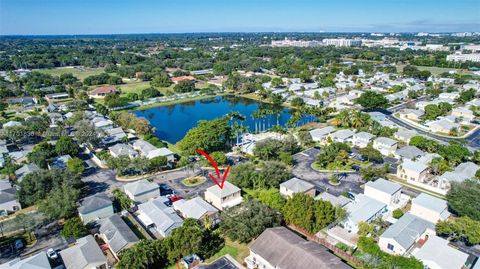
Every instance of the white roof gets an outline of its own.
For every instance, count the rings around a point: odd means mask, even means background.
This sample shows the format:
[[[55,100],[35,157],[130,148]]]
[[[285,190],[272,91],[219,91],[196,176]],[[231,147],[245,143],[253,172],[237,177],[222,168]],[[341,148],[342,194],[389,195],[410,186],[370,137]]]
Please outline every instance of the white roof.
[[[386,179],[380,178],[374,181],[370,181],[366,183],[366,186],[370,187],[391,195],[401,190],[402,186],[400,184],[385,180]]]
[[[211,193],[215,196],[221,198],[229,196],[234,193],[239,192],[240,192],[240,189],[236,186],[227,181],[225,181],[222,189],[218,186],[216,185],[209,187],[206,191]]]
[[[386,204],[369,197],[363,194],[358,194],[355,198],[354,202],[347,205],[346,208],[347,212],[350,219],[357,223],[361,221],[367,221],[379,212],[386,208]]]
[[[412,198],[412,203],[431,210],[437,212],[441,213],[447,209],[447,203],[446,201],[436,197],[429,195],[425,193],[421,193],[420,195],[413,199]]]
[[[314,188],[314,185],[310,183],[300,179],[293,177],[293,178],[280,184],[280,187],[283,187],[295,193],[302,193]]]
[[[138,205],[139,217],[144,224],[148,226],[154,224],[157,230],[161,231],[167,234],[172,230],[177,227],[181,226],[183,220],[175,213],[174,209],[165,205],[163,197],[158,198]]]
[[[331,126],[329,126],[322,128],[318,128],[310,131],[311,136],[314,137],[318,138],[322,138],[326,136],[335,131],[335,128]]]
[[[428,166],[421,162],[417,161],[412,161],[408,159],[405,159],[401,165],[404,168],[402,169],[413,171],[417,173],[420,173],[428,169]]]
[[[377,137],[379,138],[375,139],[375,142],[386,146],[392,146],[398,143],[397,141],[386,137]]]
[[[346,139],[351,137],[356,133],[353,131],[348,129],[344,129],[336,132],[331,135],[332,138]]]
[[[175,202],[173,204],[174,209],[179,211],[187,218],[193,218],[198,220],[208,212],[218,212],[218,209],[217,209],[208,203],[200,197],[196,197],[189,200],[182,199]]]
[[[462,268],[466,261],[469,255],[454,248],[450,246],[448,241],[437,236],[429,236],[428,240],[416,252],[415,250],[412,252],[414,257],[415,257],[424,263],[424,265],[430,268],[453,269],[458,269]]]
[[[139,195],[150,192],[154,191],[158,191],[159,195],[160,193],[158,184],[154,183],[155,182],[150,182],[145,179],[143,179],[138,181],[129,183],[124,185],[124,190],[129,192],[130,194],[135,195]]]

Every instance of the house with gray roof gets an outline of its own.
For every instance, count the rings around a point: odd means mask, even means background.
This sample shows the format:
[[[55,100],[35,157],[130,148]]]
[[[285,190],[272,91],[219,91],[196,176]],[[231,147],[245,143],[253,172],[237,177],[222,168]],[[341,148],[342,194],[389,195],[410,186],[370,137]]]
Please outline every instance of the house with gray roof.
[[[335,128],[331,126],[329,126],[322,128],[318,128],[310,131],[310,135],[311,135],[313,141],[318,142],[323,142],[331,133],[335,132]]]
[[[386,204],[375,199],[369,197],[363,194],[357,194],[353,202],[348,204],[345,208],[348,214],[347,218],[342,224],[346,230],[352,233],[358,233],[358,224],[361,222],[365,222],[369,223],[375,219],[381,217],[387,208],[387,204]]]
[[[412,203],[410,212],[414,215],[421,218],[433,223],[437,223],[440,220],[446,220],[450,215],[448,208],[447,201],[430,195],[425,193],[422,193],[412,200]]]
[[[182,225],[183,221],[176,213],[174,209],[165,205],[164,200],[160,197],[138,205],[138,210],[136,213],[138,218],[143,225],[148,228],[151,229],[163,237],[167,237],[174,229]]]
[[[87,236],[78,239],[75,245],[68,247],[70,248],[65,249],[60,252],[64,265],[66,269],[90,269],[88,268],[104,269],[108,268],[106,256],[103,253],[96,241],[92,235]]]
[[[107,218],[103,219],[99,221],[99,233],[102,238],[108,245],[113,254],[118,258],[118,254],[119,252],[132,246],[140,240],[131,229],[124,221],[121,216],[115,214]]]
[[[399,203],[400,199],[402,186],[400,184],[386,180],[382,178],[378,178],[378,179],[374,181],[370,181],[365,184],[364,194],[369,197],[377,200],[388,205],[389,207],[393,207]]]
[[[0,191],[0,216],[8,215],[8,214],[12,213],[21,209],[21,206],[17,198],[17,190],[15,187],[11,186],[9,188],[5,188],[1,190]]]
[[[127,135],[120,126],[115,128],[111,128],[107,129],[104,130],[105,135],[100,136],[102,139],[102,143],[105,145],[112,145],[119,142],[123,141],[127,136]]]
[[[213,225],[218,224],[220,220],[219,217],[219,210],[210,204],[200,197],[196,197],[188,200],[182,199],[177,201],[173,203],[173,208],[180,213],[183,218],[193,218],[201,222],[203,222],[207,217]]]
[[[287,197],[291,197],[296,193],[303,193],[313,197],[315,196],[316,192],[315,186],[312,184],[303,180],[293,177],[291,179],[280,184],[280,194],[281,194]]]
[[[135,150],[139,151],[141,155],[149,159],[152,159],[156,157],[162,156],[166,157],[168,161],[173,161],[174,159],[174,153],[168,149],[166,148],[158,148],[153,145],[150,143],[142,139],[139,139],[135,141],[132,145]]]
[[[331,141],[343,143],[351,142],[354,134],[355,134],[355,132],[351,130],[347,129],[342,129],[344,130],[339,130],[333,133],[328,136],[333,140]]]
[[[460,164],[452,171],[448,171],[438,177],[440,187],[444,189],[449,189],[452,182],[462,182],[468,179],[476,178],[475,177],[476,172],[480,169],[480,166],[479,166],[472,162],[465,162]]]
[[[400,148],[395,151],[395,157],[400,160],[404,160],[408,159],[414,161],[426,154],[426,153],[421,150],[415,146],[405,146],[401,148]]]
[[[49,269],[53,268],[51,266],[48,258],[45,251],[42,251],[37,254],[22,259],[20,258],[16,258],[9,261],[0,265],[0,269]]]
[[[78,208],[79,216],[80,218],[85,224],[96,220],[109,217],[113,215],[114,213],[112,200],[104,193],[100,193],[87,197],[82,200],[81,204]]]
[[[14,172],[17,180],[17,182],[21,182],[23,178],[27,175],[31,173],[36,172],[41,170],[37,165],[33,163],[23,165],[21,168],[18,169]]]
[[[333,206],[338,206],[343,207],[352,201],[350,199],[342,195],[338,196],[333,195],[325,191],[318,195],[313,199],[317,200],[321,200],[330,202]]]
[[[205,200],[213,205],[220,210],[222,210],[226,208],[235,206],[239,204],[243,201],[241,194],[241,189],[227,181],[225,181],[222,189],[216,185],[209,187],[205,192]]]
[[[360,148],[364,148],[368,146],[368,144],[372,141],[375,136],[373,134],[366,132],[360,132],[353,135],[352,142],[353,145]]]
[[[450,245],[449,241],[434,235],[428,237],[424,243],[419,245],[411,251],[412,256],[413,256],[422,262],[425,268],[432,268],[449,269],[458,268],[456,269],[467,268],[466,266],[469,255]]]
[[[66,155],[59,156],[53,159],[48,165],[49,169],[51,170],[55,169],[59,170],[63,170],[67,168],[67,162],[73,158],[68,154]]]
[[[373,148],[377,149],[382,155],[387,156],[393,156],[396,150],[398,145],[398,141],[385,137],[379,137],[373,141]]]
[[[141,203],[145,202],[149,200],[154,199],[160,196],[160,191],[159,187],[157,183],[151,182],[145,179],[125,184],[123,188],[128,197],[134,201],[134,202]]]
[[[428,221],[418,217],[411,213],[407,212],[384,232],[380,237],[378,244],[381,250],[394,255],[403,255],[408,252],[417,241],[421,239],[424,239],[428,236],[435,235],[435,227],[434,223]]]
[[[427,123],[427,124],[432,132],[440,133],[449,134],[452,130],[460,128],[460,124],[444,119],[440,119],[435,121],[434,121]]]
[[[394,138],[398,140],[408,144],[410,141],[410,139],[418,134],[416,131],[404,128],[399,128],[394,134]]]
[[[249,269],[260,268],[281,268],[296,269],[305,268],[328,269],[350,269],[351,267],[345,263],[339,258],[329,252],[326,248],[319,244],[311,241],[307,241],[285,227],[267,228],[250,246],[250,255],[244,259]]]
[[[428,173],[428,169],[429,169],[427,165],[421,162],[417,161],[413,161],[409,159],[405,159],[397,168],[397,177],[398,177],[404,180],[423,183],[427,179]]]
[[[139,155],[137,151],[131,146],[127,144],[122,143],[118,143],[108,148],[110,153],[113,157],[127,156],[130,158],[134,158],[138,156]]]

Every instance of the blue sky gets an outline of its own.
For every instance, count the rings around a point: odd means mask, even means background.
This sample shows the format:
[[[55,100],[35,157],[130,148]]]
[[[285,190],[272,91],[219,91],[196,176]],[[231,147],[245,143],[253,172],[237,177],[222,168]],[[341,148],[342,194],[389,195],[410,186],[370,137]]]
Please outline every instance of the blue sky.
[[[480,0],[475,0],[0,0],[0,35],[13,34],[93,34],[138,33],[203,32],[250,32],[273,31],[277,32],[288,31],[333,31],[348,32],[352,31],[381,32],[422,31],[439,32],[462,31],[480,31]]]

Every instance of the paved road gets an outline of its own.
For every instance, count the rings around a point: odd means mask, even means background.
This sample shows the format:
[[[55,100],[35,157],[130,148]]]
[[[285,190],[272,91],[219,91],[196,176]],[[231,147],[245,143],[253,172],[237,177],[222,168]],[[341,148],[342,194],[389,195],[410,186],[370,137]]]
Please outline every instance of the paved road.
[[[319,152],[319,150],[315,148],[311,148],[299,153],[295,154],[294,157],[295,164],[292,171],[293,175],[298,178],[308,181],[315,185],[320,191],[328,190],[329,193],[339,196],[344,192],[363,193],[363,189],[360,187],[363,183],[361,176],[356,173],[343,174],[340,178],[341,184],[338,186],[333,186],[328,183],[329,178],[335,173],[323,173],[313,170],[311,166]]]
[[[384,111],[377,111],[382,113],[391,121],[398,125],[407,129],[412,129],[421,134],[441,142],[443,143],[447,143],[453,140],[461,140],[461,139],[445,137],[437,135],[414,126],[406,123],[393,116],[391,113]],[[480,148],[480,128],[471,134],[463,140],[467,140],[467,146],[472,149],[476,150]]]

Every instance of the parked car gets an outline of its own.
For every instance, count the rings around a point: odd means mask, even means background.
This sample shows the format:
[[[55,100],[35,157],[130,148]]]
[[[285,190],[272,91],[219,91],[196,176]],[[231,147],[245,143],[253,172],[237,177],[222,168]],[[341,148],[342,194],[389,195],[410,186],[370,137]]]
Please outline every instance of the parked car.
[[[54,260],[56,260],[58,258],[58,254],[57,253],[54,249],[51,248],[47,250],[46,253],[48,258]]]
[[[174,193],[173,189],[172,189],[166,184],[161,184],[159,185],[160,191],[160,195],[162,196],[173,195]]]
[[[20,250],[26,247],[25,246],[25,245],[22,239],[16,239],[14,242],[15,248],[16,250]]]
[[[176,195],[172,195],[168,197],[171,203],[175,202],[182,199],[184,198]]]

